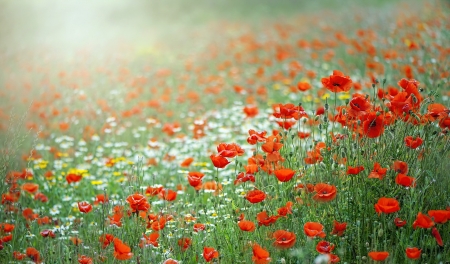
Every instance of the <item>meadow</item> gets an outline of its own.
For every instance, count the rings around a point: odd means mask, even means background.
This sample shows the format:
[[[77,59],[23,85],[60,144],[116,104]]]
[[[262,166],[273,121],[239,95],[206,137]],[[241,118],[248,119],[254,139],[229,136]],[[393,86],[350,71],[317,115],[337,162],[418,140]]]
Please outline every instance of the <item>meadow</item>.
[[[106,47],[64,50],[73,39],[42,45],[31,36],[29,46],[13,49],[11,44],[1,39],[0,138],[0,194],[0,263],[7,263],[308,263],[450,263],[450,84],[450,6],[448,1],[350,1],[349,7],[326,1],[293,9],[290,0],[279,5],[266,1],[247,14],[257,2],[251,1],[233,13],[224,1],[195,12],[194,19],[183,16],[186,7],[156,9],[155,14],[164,12],[160,26],[177,17],[182,21],[137,42],[107,43]],[[125,33],[130,39],[150,29]]]

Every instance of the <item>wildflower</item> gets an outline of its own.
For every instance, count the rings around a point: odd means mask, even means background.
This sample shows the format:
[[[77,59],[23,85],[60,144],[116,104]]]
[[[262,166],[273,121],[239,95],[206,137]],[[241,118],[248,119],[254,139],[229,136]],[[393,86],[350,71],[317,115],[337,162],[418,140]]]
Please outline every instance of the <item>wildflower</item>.
[[[421,144],[422,146],[423,141],[420,137],[414,138],[412,136],[408,136],[404,138],[405,145],[409,148],[414,149],[418,148]]]
[[[103,249],[107,247],[112,241],[113,243],[114,237],[112,234],[104,234],[106,235],[101,235],[99,238],[100,243],[102,243],[102,247]]]
[[[186,158],[180,165],[182,167],[189,167],[190,165],[194,160],[192,157],[188,157],[190,158]]]
[[[128,196],[126,200],[129,203],[132,210],[132,212],[141,211],[147,211],[150,207],[150,205],[144,196],[140,194],[136,193],[135,194]]]
[[[450,211],[444,210],[429,210],[427,214],[431,217],[432,217],[434,222],[439,224],[443,224],[450,220]]]
[[[230,163],[226,158],[219,155],[214,155],[214,154],[210,156],[211,161],[212,161],[214,166],[217,168],[224,168]]]
[[[384,131],[384,121],[382,116],[374,112],[372,112],[367,115],[366,116],[364,121],[363,122],[363,134],[368,137],[371,138],[375,138],[380,136]]]
[[[333,229],[331,233],[332,234],[334,234],[338,236],[342,236],[346,229],[347,225],[347,223],[345,222],[341,223],[335,220],[333,222]]]
[[[36,263],[40,263],[41,259],[40,261],[40,255],[39,251],[32,247],[28,247],[26,250],[26,254],[32,261]]]
[[[96,196],[96,200],[94,201],[94,205],[96,205],[100,203],[102,203],[103,204],[108,202],[109,201],[107,196],[104,194],[97,194]]]
[[[151,234],[147,236],[148,235],[143,234],[143,237],[142,237],[140,242],[139,245],[140,248],[143,248],[147,246],[151,245],[158,248],[159,244],[157,240],[159,237],[159,233],[155,232],[156,233],[151,233]]]
[[[187,250],[191,245],[192,244],[192,240],[189,238],[182,238],[178,240],[178,244],[181,248],[181,249],[183,252]]]
[[[415,229],[419,227],[419,228],[423,228],[425,229],[433,227],[435,224],[430,217],[419,212],[413,224],[413,228]]]
[[[278,216],[268,216],[266,211],[263,211],[259,213],[258,212],[257,217],[258,225],[261,226],[261,225],[268,226],[276,222],[278,218]]]
[[[278,169],[280,170],[275,170],[274,173],[278,180],[282,182],[286,182],[292,179],[293,176],[295,175],[296,171],[289,169]]]
[[[236,180],[234,181],[234,185],[236,185],[240,183],[243,183],[248,181],[255,182],[255,176],[253,174],[241,172],[236,176]]]
[[[81,202],[78,202],[78,207],[80,211],[80,212],[85,213],[89,213],[92,209],[92,205],[85,201]]]
[[[419,249],[415,247],[413,248],[406,248],[406,250],[405,250],[407,258],[412,259],[419,259],[421,255],[421,249]]]
[[[323,183],[319,183],[314,186],[314,189],[316,193],[313,197],[314,200],[321,202],[328,202],[334,200],[337,194],[337,190],[335,186],[334,185],[330,185]]]
[[[14,259],[19,260],[23,260],[26,256],[27,258],[27,254],[24,254],[17,251],[14,251],[13,254]]]
[[[201,188],[202,181],[202,177],[203,179],[204,174],[200,172],[189,172],[188,174],[188,178],[189,184],[193,187],[197,189],[200,185]]]
[[[305,222],[304,228],[303,228],[306,235],[311,238],[319,237],[324,238],[326,235],[323,231],[324,226],[319,223],[315,222],[307,222],[306,224]]]
[[[48,237],[55,238],[55,235],[53,231],[51,230],[46,229],[46,230],[41,231],[40,233],[42,237]]]
[[[289,201],[288,201],[285,206],[282,207],[277,210],[278,214],[278,216],[287,216],[287,214],[292,214],[292,208],[293,202]]]
[[[211,262],[214,258],[218,258],[219,256],[219,252],[213,248],[211,247],[204,247],[203,254],[203,256],[206,262]]]
[[[330,243],[330,242],[323,240],[319,242],[318,243],[316,246],[317,253],[318,252],[322,254],[328,254],[332,252],[330,251],[333,251],[335,247],[335,245]]]
[[[39,187],[39,185],[34,183],[24,183],[23,185],[22,183],[21,189],[28,192],[29,193],[33,194],[34,193],[38,191]]]
[[[252,221],[246,220],[242,220],[238,222],[238,224],[239,228],[243,231],[249,232],[253,232],[255,229],[255,225]]]
[[[379,214],[384,213],[388,214],[396,212],[400,210],[399,202],[395,199],[393,198],[389,198],[383,197],[378,200],[378,202],[373,206],[375,207],[375,211]]]
[[[341,72],[337,70],[334,70],[332,75],[321,79],[323,86],[332,92],[336,93],[341,92],[345,92],[350,90],[352,86],[352,81],[349,76],[346,76]]]
[[[304,110],[301,106],[292,104],[293,103],[289,103],[284,105],[282,104],[276,104],[272,105],[272,107],[274,111],[273,115],[274,117],[284,119],[284,120],[292,118],[296,120],[298,120],[302,117],[306,117],[308,116]]]
[[[93,264],[93,260],[89,257],[84,255],[82,255],[78,257],[78,263],[81,264]]]
[[[402,227],[407,224],[406,220],[402,220],[401,218],[397,217],[394,219],[394,224],[398,227]]]
[[[374,168],[369,174],[368,178],[376,178],[382,180],[386,174],[387,170],[387,168],[382,168],[380,164],[377,162],[374,163]]]
[[[261,202],[266,198],[266,194],[262,191],[258,190],[251,190],[253,191],[249,191],[245,197],[250,203],[257,203]]]
[[[78,174],[70,173],[66,176],[66,180],[68,184],[75,183],[73,182],[78,182],[82,179],[82,175]]]
[[[177,196],[177,192],[169,189],[162,189],[158,195],[160,199],[162,199],[168,201],[173,201],[175,200]]]
[[[439,232],[437,228],[435,227],[433,227],[432,230],[432,234],[439,246],[443,247],[444,246],[443,241]]]
[[[364,167],[362,166],[353,167],[349,166],[347,170],[347,175],[356,175],[360,173],[360,172],[364,170]]]
[[[399,173],[396,178],[395,181],[397,184],[407,187],[415,187],[416,185],[416,179],[413,177],[412,177]]]
[[[246,117],[251,118],[257,116],[257,115],[259,111],[258,112],[258,107],[256,106],[251,105],[249,106],[245,106],[243,109],[244,114],[245,112]]]
[[[369,252],[368,255],[372,260],[377,261],[383,261],[389,256],[389,252],[379,252],[371,251],[373,252]]]
[[[253,263],[258,264],[265,264],[270,263],[271,260],[269,252],[256,243],[254,243],[252,248],[253,254],[252,259]]]
[[[399,173],[406,174],[408,171],[408,164],[406,162],[400,161],[396,160],[398,161],[394,161],[393,168],[393,170]]]
[[[197,232],[205,230],[205,226],[206,227],[204,224],[200,223],[196,223],[195,225],[194,223],[193,229],[196,233]]]
[[[115,237],[113,241],[114,243],[114,258],[118,259],[119,260],[127,260],[131,258],[132,258],[133,254],[130,247],[122,242],[120,239],[116,238]]]
[[[276,240],[273,243],[274,246],[281,249],[285,249],[290,248],[294,246],[296,241],[296,236],[293,232],[289,232],[284,230],[277,230],[272,234],[272,238]]]
[[[178,261],[171,258],[170,258],[166,260],[161,264],[178,264],[179,262]]]

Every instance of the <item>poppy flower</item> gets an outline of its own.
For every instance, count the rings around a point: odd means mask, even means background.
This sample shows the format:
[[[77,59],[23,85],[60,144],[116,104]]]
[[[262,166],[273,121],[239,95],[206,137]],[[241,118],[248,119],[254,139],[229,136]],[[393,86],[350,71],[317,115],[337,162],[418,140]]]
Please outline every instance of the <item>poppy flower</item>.
[[[266,138],[265,137],[267,132],[266,131],[258,132],[252,129],[251,129],[247,132],[249,133],[249,137],[247,138],[247,142],[252,145],[254,145],[258,142],[265,142],[266,140]]]
[[[246,117],[251,118],[257,116],[259,111],[257,106],[249,105],[251,106],[245,106],[243,109],[243,111],[246,116]]]
[[[418,148],[421,144],[422,146],[423,140],[419,137],[413,138],[412,136],[408,136],[404,138],[405,145],[409,148],[414,149]]]
[[[40,201],[46,203],[44,202],[48,202],[48,197],[44,194],[39,192],[34,195],[34,200]]]
[[[419,259],[421,255],[421,249],[419,249],[415,247],[413,248],[406,248],[406,254],[407,258],[412,259]]]
[[[360,173],[360,172],[364,170],[364,167],[362,166],[353,167],[349,166],[347,170],[347,175],[356,175]]]
[[[219,252],[212,247],[204,247],[203,254],[203,256],[206,262],[211,262],[214,258],[218,258],[219,256]]]
[[[319,237],[324,238],[326,235],[323,231],[324,228],[323,225],[317,222],[307,222],[306,224],[305,222],[304,228],[303,228],[306,235],[311,238]]]
[[[433,227],[432,230],[432,234],[439,246],[443,247],[444,246],[443,241],[439,232],[437,228],[435,227]]]
[[[17,251],[14,251],[13,254],[14,259],[19,260],[23,260],[26,256],[27,258],[27,254],[22,253]]]
[[[194,223],[193,229],[195,232],[199,232],[205,230],[205,226],[206,227],[204,224],[200,223],[196,223],[195,225]]]
[[[78,202],[78,207],[80,212],[85,213],[90,213],[88,212],[92,211],[92,205],[85,201],[81,202]]]
[[[389,252],[379,252],[371,251],[373,252],[369,252],[368,255],[372,260],[377,261],[383,261],[389,256]]]
[[[444,210],[429,210],[427,214],[431,217],[432,217],[434,222],[439,224],[443,224],[449,220],[450,220],[450,211]]]
[[[156,233],[151,233],[151,234],[147,236],[148,235],[143,234],[143,237],[142,237],[140,242],[139,245],[140,248],[143,248],[147,246],[151,245],[158,248],[159,244],[157,240],[159,237],[159,233],[155,232]]]
[[[66,180],[68,184],[75,183],[73,182],[78,182],[82,179],[82,175],[71,173],[70,173],[66,176]]]
[[[387,170],[387,168],[382,168],[380,164],[377,162],[374,163],[374,167],[373,169],[369,174],[368,178],[376,178],[382,180],[386,174]]]
[[[39,185],[34,183],[24,183],[23,185],[22,183],[21,189],[27,192],[32,194],[38,191],[39,187]]]
[[[241,172],[236,176],[236,180],[234,181],[234,185],[235,185],[249,181],[254,182],[255,182],[255,176],[253,174]]]
[[[341,223],[335,220],[333,222],[333,229],[331,233],[331,234],[339,236],[342,236],[346,229],[347,225],[347,223],[345,222]]]
[[[185,159],[180,165],[182,167],[189,167],[190,165],[194,160],[192,157],[189,157]]]
[[[335,245],[330,243],[331,242],[326,241],[322,240],[324,241],[320,241],[316,246],[316,250],[321,254],[328,254],[332,252],[330,251],[333,251],[335,247]]]
[[[13,231],[15,227],[15,225],[14,224],[4,223],[0,223],[0,233],[4,233],[2,232],[8,233]]]
[[[251,221],[246,220],[242,220],[238,222],[238,224],[239,228],[243,231],[249,232],[253,232],[255,229],[255,224]]]
[[[236,156],[242,156],[245,152],[240,146],[235,143],[228,144],[226,143],[220,143],[217,148],[218,154],[219,156],[227,158],[233,158]]]
[[[39,251],[32,247],[28,247],[26,250],[26,254],[32,261],[36,263],[40,263],[40,255]]]
[[[178,240],[178,244],[181,248],[181,249],[183,252],[187,250],[191,245],[192,244],[192,240],[189,238],[185,238],[187,237],[183,238],[182,238]]]
[[[300,132],[302,131],[298,132],[297,134],[300,139],[304,139],[309,137],[310,135],[310,133],[308,132]]]
[[[148,186],[145,193],[149,196],[155,196],[159,194],[163,188],[162,186],[156,187]]]
[[[133,257],[133,253],[131,252],[131,248],[120,240],[121,239],[116,238],[115,237],[113,241],[114,243],[114,258],[118,259],[119,260],[127,260]]]
[[[258,190],[251,190],[253,191],[249,191],[245,197],[250,203],[257,203],[261,202],[266,198],[266,194],[262,191]]]
[[[204,175],[203,173],[199,172],[189,172],[188,175],[188,181],[191,186],[195,188],[199,187],[202,183],[202,179]]]
[[[396,178],[395,181],[397,184],[407,187],[415,187],[416,185],[416,179],[413,177],[412,177],[399,173]]]
[[[146,199],[146,197],[145,196],[138,193],[135,193],[135,194],[128,196],[126,200],[129,203],[132,210],[132,212],[141,211],[147,211],[150,207],[150,205]]]
[[[53,231],[51,230],[46,229],[46,230],[41,231],[40,233],[42,237],[48,237],[55,238],[55,235]]]
[[[95,199],[94,204],[96,205],[100,203],[102,203],[103,204],[108,202],[109,201],[107,196],[104,194],[97,194]]]
[[[161,264],[178,264],[179,262],[178,261],[171,258],[170,258],[166,260]]]
[[[164,229],[167,221],[166,218],[167,217],[161,216],[158,219],[154,220],[151,224],[151,229],[155,231],[158,231]]]
[[[338,263],[340,260],[339,256],[338,256],[334,254],[328,253],[329,254],[325,254],[327,255],[329,260],[328,259],[328,263]]]
[[[6,243],[12,240],[13,236],[14,235],[10,234],[9,235],[2,237],[0,237],[0,243]]]
[[[372,112],[368,114],[363,122],[363,134],[369,138],[375,138],[380,136],[384,131],[384,121],[382,116],[375,112]]]
[[[383,197],[378,200],[378,202],[373,206],[375,207],[375,211],[380,215],[381,213],[385,213],[388,214],[396,212],[400,210],[399,202],[394,198],[389,198]]]
[[[419,228],[423,228],[425,229],[433,227],[435,224],[431,218],[430,217],[419,212],[413,224],[413,228],[416,229],[419,227]]]
[[[310,89],[311,87],[310,83],[306,82],[298,82],[297,87],[298,90],[304,92]]]
[[[214,166],[217,168],[224,168],[231,162],[226,159],[226,158],[219,155],[215,155],[213,153],[210,157],[211,161],[212,161]]]
[[[168,201],[173,201],[175,200],[177,196],[177,192],[169,189],[162,189],[158,195],[159,198]]]
[[[113,243],[114,237],[112,234],[104,234],[106,235],[101,235],[99,238],[100,243],[102,243],[102,248],[106,248],[112,241]]]
[[[336,93],[341,92],[345,92],[350,90],[352,86],[352,81],[349,76],[346,76],[341,72],[337,70],[334,70],[332,75],[321,79],[323,86],[332,92]]]
[[[274,173],[278,180],[282,182],[286,182],[292,179],[293,176],[295,175],[296,171],[289,169],[278,169],[280,170],[275,170]]]
[[[269,217],[266,211],[263,211],[259,213],[258,212],[257,217],[258,224],[259,226],[263,225],[266,226],[270,226],[270,225],[275,223],[277,221],[278,217],[279,216],[271,216]]]
[[[396,160],[398,161],[394,161],[393,168],[393,170],[399,173],[406,174],[408,171],[408,164],[406,162],[400,161]]]
[[[84,255],[82,255],[78,257],[78,263],[81,264],[93,264],[93,260],[89,257]]]
[[[322,202],[328,202],[334,200],[337,194],[337,190],[335,186],[334,185],[330,185],[323,183],[319,183],[314,186],[314,190],[316,193],[312,198],[317,201]]]
[[[289,201],[288,201],[285,206],[282,207],[277,210],[279,216],[286,216],[288,214],[292,214],[292,208],[293,202]]]
[[[276,248],[285,249],[290,248],[294,246],[296,241],[296,236],[293,232],[289,232],[284,230],[277,230],[272,234],[272,238],[276,240],[273,243],[273,244]]]
[[[253,263],[258,264],[265,264],[270,263],[271,260],[269,252],[256,243],[254,243],[252,248],[253,254],[252,259]]]
[[[394,224],[398,227],[402,227],[406,225],[407,224],[406,220],[402,220],[401,218],[397,217],[394,219]]]
[[[274,112],[272,115],[277,118],[283,119],[284,120],[292,118],[296,120],[298,120],[302,117],[306,117],[308,116],[304,110],[301,106],[292,104],[293,103],[290,103],[286,104],[276,104],[272,105]]]

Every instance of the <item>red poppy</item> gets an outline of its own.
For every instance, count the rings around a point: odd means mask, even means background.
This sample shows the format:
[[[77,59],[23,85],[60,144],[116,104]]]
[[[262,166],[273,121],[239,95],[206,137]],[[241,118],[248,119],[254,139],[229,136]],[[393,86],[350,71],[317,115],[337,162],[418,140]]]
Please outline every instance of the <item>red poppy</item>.
[[[324,238],[326,235],[323,231],[324,228],[322,224],[315,222],[307,222],[306,224],[305,222],[304,228],[303,228],[306,235],[311,238],[319,237]]]
[[[253,174],[241,172],[236,176],[236,180],[234,181],[234,185],[236,185],[240,183],[243,183],[248,181],[255,182],[255,176]]]
[[[310,135],[310,133],[308,132],[301,132],[301,131],[297,133],[299,138],[302,139],[308,138]]]
[[[196,223],[195,225],[194,223],[193,229],[196,233],[197,232],[205,230],[205,226],[206,227],[204,224],[200,223]]]
[[[363,122],[363,134],[368,137],[371,138],[375,138],[380,136],[384,131],[384,121],[383,117],[379,114],[375,112],[372,112],[368,114]]]
[[[8,233],[13,231],[15,227],[15,225],[14,224],[4,223],[0,223],[0,233],[4,233],[2,232]]]
[[[394,198],[389,198],[383,197],[378,200],[378,202],[373,206],[375,207],[375,211],[380,215],[381,213],[385,213],[388,214],[396,212],[400,210],[399,202]]]
[[[113,242],[114,238],[115,237],[111,234],[104,234],[106,235],[101,235],[99,239],[100,243],[102,243],[102,247],[105,248],[112,242]]]
[[[258,132],[252,129],[251,129],[247,132],[249,133],[249,137],[247,138],[247,142],[252,145],[254,145],[258,142],[265,142],[266,140],[266,138],[265,137],[267,132],[266,131]]]
[[[185,159],[180,165],[182,167],[189,167],[190,165],[194,160],[192,157],[189,157]]]
[[[139,244],[139,247],[143,248],[147,246],[151,245],[158,248],[159,244],[157,240],[159,237],[159,233],[155,232],[156,233],[152,233],[149,235],[148,236],[144,234],[143,235]]]
[[[23,260],[26,256],[27,258],[27,254],[22,253],[17,251],[14,251],[13,254],[14,259],[19,260]]]
[[[66,176],[66,180],[68,183],[69,184],[76,182],[78,182],[82,179],[82,175],[71,173]]]
[[[408,136],[404,138],[405,145],[409,148],[414,149],[418,148],[421,144],[422,146],[423,140],[419,137],[413,138],[412,136]]]
[[[323,86],[332,92],[336,93],[341,92],[345,92],[350,90],[352,86],[352,81],[349,76],[346,76],[341,72],[337,70],[333,70],[333,75],[321,79]]]
[[[55,235],[53,231],[51,230],[46,229],[46,230],[41,231],[40,233],[42,237],[48,237],[55,238]]]
[[[34,195],[34,200],[40,201],[46,203],[44,202],[48,202],[48,197],[44,194],[39,192]]]
[[[335,220],[333,222],[333,229],[331,233],[332,234],[334,234],[338,236],[342,236],[346,229],[347,225],[347,223],[345,222],[341,223]]]
[[[270,263],[271,260],[269,252],[264,249],[259,245],[256,243],[254,243],[252,248],[253,254],[252,259],[253,263],[258,264],[265,264]]]
[[[177,196],[177,192],[169,189],[162,189],[158,195],[159,198],[168,201],[173,201],[175,200]]]
[[[261,226],[261,225],[268,226],[275,223],[277,221],[278,217],[279,216],[271,216],[269,217],[266,211],[263,211],[259,213],[258,212],[257,217],[258,225]]]
[[[12,234],[9,234],[9,235],[2,237],[0,237],[0,244],[5,243],[6,243],[12,240],[13,237]]]
[[[286,182],[292,179],[296,172],[296,171],[289,169],[277,169],[279,170],[275,170],[274,173],[278,180],[282,182]]]
[[[114,258],[118,259],[119,260],[127,260],[133,257],[133,253],[131,252],[131,248],[127,245],[123,243],[120,239],[116,238],[115,237],[113,241],[114,243]]]
[[[407,187],[415,187],[416,185],[416,179],[413,177],[412,177],[399,173],[396,178],[395,181],[397,184]]]
[[[146,190],[146,194],[150,196],[155,196],[159,194],[163,188],[162,186],[156,187],[149,186]]]
[[[433,227],[432,230],[432,234],[439,246],[443,247],[444,246],[443,241],[439,232],[437,228],[435,227]]]
[[[274,111],[273,116],[277,118],[284,119],[284,120],[292,118],[296,120],[298,120],[302,117],[306,117],[308,116],[304,110],[301,106],[292,104],[293,103],[289,103],[284,105],[282,104],[276,104],[272,105],[272,107]]]
[[[230,163],[226,158],[219,155],[215,155],[213,153],[210,157],[210,158],[213,163],[213,165],[217,168],[224,168]]]
[[[93,264],[93,260],[89,257],[84,255],[82,255],[78,257],[78,263],[81,264]]]
[[[334,254],[329,253],[328,255],[327,253],[328,258],[329,258],[328,262],[331,263],[338,263],[340,260],[339,256],[338,256]]]
[[[336,245],[329,243],[331,242],[326,241],[322,240],[324,241],[320,241],[316,246],[317,253],[318,252],[322,254],[328,254],[332,252],[334,250],[335,246]]]
[[[398,227],[402,227],[406,225],[407,224],[406,220],[402,220],[401,218],[397,217],[394,219],[394,224]]]
[[[178,261],[171,258],[170,258],[166,260],[161,264],[178,264],[179,262]]]
[[[412,259],[419,259],[421,255],[421,249],[419,249],[415,247],[413,248],[406,248],[406,254],[407,258]]]
[[[245,106],[243,109],[244,114],[245,112],[246,117],[250,118],[254,117],[258,114],[259,110],[258,112],[258,107],[256,106],[251,105],[249,106]]]
[[[307,82],[299,82],[297,85],[298,90],[304,92],[310,89],[311,87],[311,85]]]
[[[383,261],[389,256],[389,252],[376,252],[372,251],[374,252],[369,252],[368,255],[372,260],[377,261]]]
[[[143,211],[147,211],[150,207],[150,205],[146,199],[146,197],[145,196],[138,193],[135,193],[135,194],[128,196],[126,200],[129,203],[132,210],[132,212]]]
[[[360,172],[364,170],[364,167],[362,166],[353,167],[349,166],[347,170],[347,175],[356,175],[360,173]]]
[[[38,191],[39,187],[39,185],[34,183],[24,183],[23,185],[22,183],[21,189],[28,192],[33,194],[34,193]]]
[[[253,232],[255,229],[255,224],[251,221],[246,220],[242,220],[238,222],[238,224],[239,228],[243,231],[249,232]]]
[[[289,201],[288,201],[285,206],[282,207],[277,210],[279,216],[287,216],[287,214],[292,214],[292,208],[293,202]]]
[[[217,148],[218,154],[219,156],[227,158],[233,158],[236,156],[242,156],[245,152],[240,146],[235,143],[228,144],[226,143],[220,143]]]
[[[261,202],[266,198],[266,194],[262,191],[258,190],[251,190],[253,191],[249,191],[245,197],[250,203],[257,203]]]
[[[419,227],[419,228],[423,228],[425,229],[433,227],[435,224],[431,218],[426,215],[425,215],[420,212],[419,212],[413,224],[413,228],[415,229]]]
[[[408,164],[406,162],[400,161],[396,160],[398,161],[394,161],[393,168],[393,170],[399,173],[406,174],[408,171]]]
[[[368,177],[369,178],[376,178],[381,180],[383,179],[387,172],[387,168],[382,168],[380,164],[377,162],[374,163],[374,168],[370,173]]]
[[[337,190],[335,186],[334,185],[330,185],[323,183],[319,183],[314,186],[314,189],[316,193],[313,197],[314,200],[321,202],[328,202],[334,200],[337,194]]]
[[[181,249],[183,252],[187,250],[191,245],[192,244],[192,240],[189,238],[185,238],[187,237],[183,238],[182,238],[178,240],[178,244],[181,248]]]
[[[161,216],[158,219],[154,220],[151,224],[151,229],[155,231],[158,231],[164,229],[167,221],[166,218],[167,217]]]
[[[202,177],[203,179],[204,174],[200,172],[189,172],[188,174],[188,178],[189,184],[193,187],[197,189],[197,187],[201,187],[202,181]]]
[[[203,256],[206,262],[211,262],[214,258],[218,258],[219,256],[219,252],[213,248],[211,247],[204,247],[203,254]]]
[[[40,255],[39,251],[32,247],[28,247],[26,250],[26,254],[32,261],[36,263],[40,263],[41,259],[40,261]]]
[[[276,240],[273,243],[274,246],[278,248],[285,249],[290,248],[294,246],[296,241],[296,236],[293,232],[289,232],[284,230],[277,230],[272,234],[272,238]]]
[[[432,217],[434,222],[439,224],[443,224],[450,220],[450,211],[446,210],[429,210],[427,214],[431,217]]]
[[[96,205],[100,203],[102,203],[103,204],[108,202],[109,201],[107,196],[104,194],[97,194],[96,196],[96,200],[94,202],[95,206]]]
[[[80,212],[85,213],[90,213],[88,212],[92,211],[92,205],[85,201],[81,202],[78,202],[78,207]]]

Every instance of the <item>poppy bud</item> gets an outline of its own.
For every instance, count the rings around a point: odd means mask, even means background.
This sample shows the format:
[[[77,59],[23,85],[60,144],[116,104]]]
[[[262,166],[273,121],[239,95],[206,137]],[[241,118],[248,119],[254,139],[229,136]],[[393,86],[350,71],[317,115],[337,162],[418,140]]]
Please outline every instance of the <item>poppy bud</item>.
[[[328,103],[325,103],[324,108],[326,110],[328,110],[329,106]]]
[[[346,99],[345,102],[346,105],[348,105],[350,101],[349,99]]]
[[[384,86],[387,80],[385,79],[383,79],[382,82],[383,86]]]

